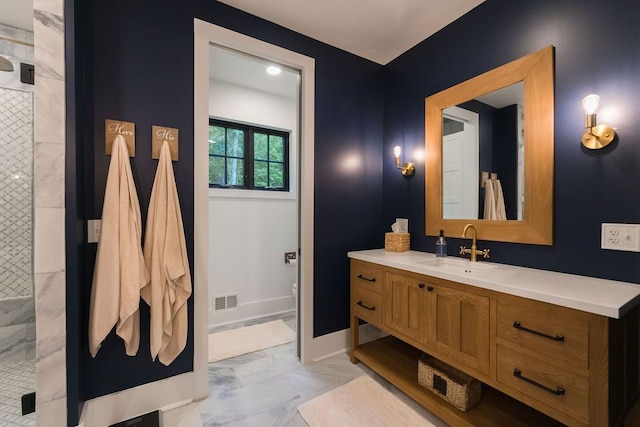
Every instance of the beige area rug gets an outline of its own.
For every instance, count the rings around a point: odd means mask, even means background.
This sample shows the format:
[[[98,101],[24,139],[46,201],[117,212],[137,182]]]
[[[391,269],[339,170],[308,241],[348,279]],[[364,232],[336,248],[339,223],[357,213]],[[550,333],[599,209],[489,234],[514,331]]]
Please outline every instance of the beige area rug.
[[[294,341],[296,337],[296,333],[281,320],[270,321],[270,322],[214,333],[209,335],[208,348],[209,362],[213,362],[249,353],[284,344]]]
[[[396,427],[430,427],[434,425],[371,378],[365,375],[307,402],[303,403],[297,407],[298,411],[307,424],[311,427],[334,427],[338,426],[351,427]]]

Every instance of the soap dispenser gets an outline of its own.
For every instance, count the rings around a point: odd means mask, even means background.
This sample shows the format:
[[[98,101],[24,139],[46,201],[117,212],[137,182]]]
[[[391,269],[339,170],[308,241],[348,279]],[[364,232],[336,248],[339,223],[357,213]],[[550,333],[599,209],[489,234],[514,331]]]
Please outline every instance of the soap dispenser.
[[[439,257],[446,257],[447,255],[447,245],[444,234],[444,230],[441,229],[440,232],[438,239],[437,237],[436,246],[436,256]]]

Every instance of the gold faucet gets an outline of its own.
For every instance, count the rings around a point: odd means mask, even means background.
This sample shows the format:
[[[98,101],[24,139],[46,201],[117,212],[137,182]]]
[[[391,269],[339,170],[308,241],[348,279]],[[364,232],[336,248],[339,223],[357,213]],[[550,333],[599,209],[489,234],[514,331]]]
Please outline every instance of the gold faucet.
[[[489,257],[489,253],[490,249],[478,250],[476,244],[476,240],[477,232],[475,228],[472,224],[467,224],[463,230],[462,237],[466,239],[467,230],[471,229],[472,233],[472,245],[470,249],[469,249],[464,246],[460,246],[460,255],[470,254],[470,262],[477,262],[477,254],[480,253],[485,259]]]

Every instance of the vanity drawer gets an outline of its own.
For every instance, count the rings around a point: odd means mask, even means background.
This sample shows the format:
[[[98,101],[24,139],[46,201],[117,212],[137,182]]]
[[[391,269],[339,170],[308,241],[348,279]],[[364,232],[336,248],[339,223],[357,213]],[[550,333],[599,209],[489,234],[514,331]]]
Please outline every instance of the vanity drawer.
[[[580,320],[570,314],[572,310],[547,304],[529,301],[522,303],[516,300],[512,301],[499,300],[497,308],[497,336],[516,344],[524,350],[530,350],[539,354],[541,358],[552,361],[561,366],[568,366],[583,369],[588,369],[588,351],[589,325],[587,320]]]
[[[352,286],[360,286],[373,292],[382,294],[383,290],[383,269],[377,265],[356,260],[352,260],[351,265],[351,282]]]
[[[578,375],[527,354],[523,353],[498,345],[497,350],[497,381],[519,391],[534,399],[583,422],[588,425],[589,397],[589,383],[588,378]]]
[[[382,295],[362,286],[352,286],[352,311],[353,315],[376,326],[381,326],[383,309],[382,304]]]

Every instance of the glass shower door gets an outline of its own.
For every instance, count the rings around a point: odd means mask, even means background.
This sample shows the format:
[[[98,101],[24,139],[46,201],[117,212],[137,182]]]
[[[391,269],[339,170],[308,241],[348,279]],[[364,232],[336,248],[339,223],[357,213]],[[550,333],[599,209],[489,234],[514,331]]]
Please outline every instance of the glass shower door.
[[[33,101],[33,92],[0,87],[0,384],[0,425],[30,426],[35,424],[34,414],[22,415],[21,396],[35,392],[35,318],[33,272]]]

